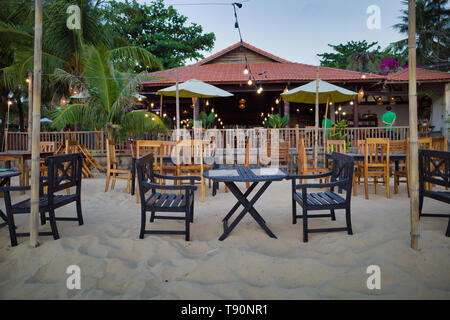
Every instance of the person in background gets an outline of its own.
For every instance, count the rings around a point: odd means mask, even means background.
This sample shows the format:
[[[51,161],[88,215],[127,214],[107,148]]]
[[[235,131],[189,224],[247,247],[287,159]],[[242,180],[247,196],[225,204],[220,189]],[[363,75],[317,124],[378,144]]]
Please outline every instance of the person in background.
[[[391,106],[387,106],[386,108],[387,112],[383,114],[382,119],[382,121],[385,126],[387,134],[387,135],[391,140],[393,137],[395,126],[397,116],[396,113],[392,112],[392,108]]]
[[[332,126],[332,122],[328,117],[326,120],[325,118],[322,122],[322,128],[324,128],[325,126],[325,122],[326,124],[327,132],[328,136],[330,133],[330,129],[327,128],[331,128]]]

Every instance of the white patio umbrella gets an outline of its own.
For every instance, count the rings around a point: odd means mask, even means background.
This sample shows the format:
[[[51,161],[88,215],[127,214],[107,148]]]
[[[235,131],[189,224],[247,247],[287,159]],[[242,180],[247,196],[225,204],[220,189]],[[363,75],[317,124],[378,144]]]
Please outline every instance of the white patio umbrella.
[[[324,131],[324,145],[326,138],[326,121],[328,114],[329,102],[338,103],[349,101],[355,98],[358,93],[349,90],[332,84],[322,80],[315,80],[309,83],[281,94],[282,98],[286,101],[290,102],[310,104],[315,104],[318,93],[318,104],[315,105],[317,109],[319,104],[326,103],[325,122]],[[317,139],[315,139],[315,159],[317,156],[316,152],[317,150]],[[316,123],[316,128],[318,128],[320,124]]]
[[[183,83],[166,88],[158,91],[158,95],[165,96],[181,98],[210,98],[225,97],[229,97],[233,96],[233,94],[219,88],[196,79],[192,79]],[[179,105],[177,102],[177,123],[179,123],[179,109],[178,111]]]
[[[51,119],[45,117],[44,119],[43,117],[40,121],[41,123],[45,123],[49,124],[53,122]]]

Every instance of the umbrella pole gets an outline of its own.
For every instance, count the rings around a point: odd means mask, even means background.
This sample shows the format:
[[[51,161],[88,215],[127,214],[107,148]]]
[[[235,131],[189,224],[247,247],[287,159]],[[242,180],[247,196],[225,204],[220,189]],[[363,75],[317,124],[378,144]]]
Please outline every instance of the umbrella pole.
[[[177,137],[177,142],[179,139],[180,131],[179,133],[180,127],[180,122],[179,97],[179,84],[178,73],[178,69],[176,69],[176,119]]]
[[[30,247],[36,247],[39,245],[38,240],[38,235],[39,199],[39,187],[40,145],[40,126],[41,94],[41,75],[42,53],[42,0],[35,0],[35,27],[34,50],[34,65],[33,98],[33,114],[32,137],[32,156],[31,179],[31,201],[30,230]]]
[[[160,115],[163,119],[163,97],[161,94],[160,99]]]
[[[324,121],[323,131],[323,135],[324,153],[324,165],[325,169],[327,167],[326,160],[326,152],[327,154],[328,150],[326,150],[327,132],[327,123],[328,111],[330,100],[330,96],[328,96],[327,99],[326,105],[326,109]]]
[[[33,98],[32,100],[33,92],[33,79],[32,72],[29,72],[28,75],[28,122],[27,135],[28,133],[27,142],[27,150],[31,152],[32,146],[32,123],[33,119],[32,117],[33,103],[32,105]]]
[[[319,80],[320,68],[318,65],[316,75],[316,90],[315,111],[315,120],[314,149],[314,167],[317,168],[318,156],[318,137],[319,131],[318,133],[319,125]]]
[[[417,115],[417,94],[416,71],[416,19],[415,0],[409,0],[409,84],[409,115],[410,137],[410,157],[409,161],[410,179],[409,183],[410,191],[410,209],[411,231],[411,247],[415,250],[420,250],[419,241],[420,234],[419,229],[419,198],[418,189],[419,183],[418,170],[418,134],[417,130],[418,126]]]

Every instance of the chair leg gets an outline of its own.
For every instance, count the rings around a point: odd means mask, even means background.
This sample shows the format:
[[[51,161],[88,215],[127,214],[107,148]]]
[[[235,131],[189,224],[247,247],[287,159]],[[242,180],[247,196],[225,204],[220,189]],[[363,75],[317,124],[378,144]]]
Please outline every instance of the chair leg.
[[[334,209],[330,210],[331,212],[331,217],[332,221],[336,221],[335,210]]]
[[[108,192],[110,180],[110,173],[108,172],[106,177],[106,181],[105,192]]]
[[[308,227],[307,214],[307,210],[303,208],[303,242],[306,243],[308,242]]]
[[[385,175],[385,181],[386,193],[387,199],[390,199],[390,184],[389,171],[388,169]]]
[[[45,225],[46,223],[46,219],[45,212],[40,212],[41,225]]]
[[[11,246],[17,246],[17,245],[16,226],[15,226],[13,214],[7,213],[8,226],[10,235]]]
[[[295,199],[294,198],[293,196],[292,198],[292,223],[295,225],[297,222],[297,206],[296,208],[297,203]]]
[[[203,203],[205,201],[206,187],[206,183],[204,178],[202,176],[201,185],[201,202]]]
[[[185,239],[186,241],[190,241],[190,222],[191,224],[190,210],[188,209],[185,214]]]
[[[194,202],[193,200],[191,205],[190,212],[190,220],[191,218],[190,222],[193,223],[194,223]]]
[[[154,222],[155,212],[156,211],[151,211],[150,223],[153,223]]]
[[[357,181],[358,177],[357,179],[356,174],[354,174],[353,179],[353,196],[357,196]]]
[[[446,237],[450,237],[450,217],[449,220],[448,226],[446,232]]]
[[[114,190],[116,181],[116,173],[113,173],[111,184],[111,190]]]
[[[398,194],[399,181],[399,177],[398,177],[397,173],[394,173],[394,194]]]
[[[50,209],[49,212],[49,219],[51,228],[53,235],[54,240],[60,239],[59,238],[59,234],[57,228],[57,226],[55,218],[55,213],[53,209]]]
[[[351,220],[351,210],[352,209],[348,208],[346,210],[346,218],[347,230],[349,235],[353,235]]]
[[[364,176],[364,183],[365,193],[365,197],[368,201],[369,197],[368,182],[368,176],[366,173]]]
[[[141,212],[141,227],[139,239],[144,239],[145,232],[146,218],[146,213],[145,209],[142,209]]]
[[[76,206],[78,222],[80,226],[84,224],[82,213],[81,200],[82,199],[78,199],[76,202]]]

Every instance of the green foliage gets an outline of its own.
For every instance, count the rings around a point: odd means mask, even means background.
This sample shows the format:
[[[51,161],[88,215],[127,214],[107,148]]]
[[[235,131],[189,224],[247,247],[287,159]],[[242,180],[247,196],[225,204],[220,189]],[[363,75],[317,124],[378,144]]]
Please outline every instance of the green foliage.
[[[203,33],[203,28],[199,25],[195,23],[187,24],[187,17],[183,16],[172,6],[165,6],[163,0],[156,0],[152,1],[147,4],[142,4],[134,0],[118,1],[112,0],[107,3],[103,10],[103,13],[108,26],[121,38],[125,39],[134,45],[144,48],[159,57],[165,68],[169,68],[178,67],[184,65],[187,60],[204,58],[200,52],[205,51],[209,51],[213,48],[215,39],[214,33]]]
[[[348,135],[347,133],[343,133],[344,131],[348,126],[347,121],[344,119],[339,122],[336,122],[335,127],[335,133],[331,135],[331,140],[343,140],[345,141]],[[347,142],[346,145],[347,152],[351,145],[351,142]]]
[[[448,69],[448,58],[450,55],[450,29],[449,18],[450,10],[448,6],[448,0],[416,0],[416,25],[417,55],[417,63],[422,65],[441,64],[445,64],[439,68],[447,72]],[[392,27],[402,34],[406,36],[406,38],[391,44],[388,48],[392,53],[396,53],[408,56],[408,1],[403,0],[403,4],[407,7],[401,11],[400,22]]]
[[[285,128],[289,123],[290,119],[289,115],[285,115],[284,117],[281,117],[280,114],[274,114],[269,117],[268,121],[265,122],[264,126],[267,128]]]
[[[215,115],[212,111],[208,116],[206,112],[202,111],[199,115],[199,119],[202,123],[202,127],[206,129],[212,128],[211,127],[215,120]]]

